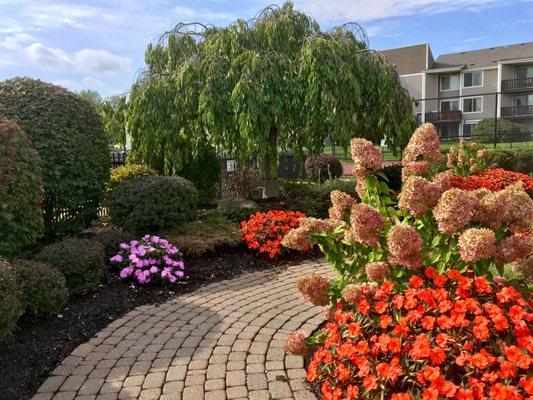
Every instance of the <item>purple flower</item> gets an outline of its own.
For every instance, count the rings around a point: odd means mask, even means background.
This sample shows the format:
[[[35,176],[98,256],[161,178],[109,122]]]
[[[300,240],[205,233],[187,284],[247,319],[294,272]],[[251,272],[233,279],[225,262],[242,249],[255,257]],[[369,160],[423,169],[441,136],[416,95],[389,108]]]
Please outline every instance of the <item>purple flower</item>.
[[[120,254],[116,254],[116,255],[110,258],[110,262],[119,263],[123,262],[124,259],[122,255]]]
[[[130,248],[130,246],[126,243],[121,243],[120,246],[121,249],[125,250],[129,250]]]
[[[127,268],[123,268],[120,272],[120,277],[123,279],[127,278],[132,274],[133,270],[131,267],[125,267]]]
[[[154,266],[150,268],[150,272],[153,274],[157,273],[159,270],[157,267]]]

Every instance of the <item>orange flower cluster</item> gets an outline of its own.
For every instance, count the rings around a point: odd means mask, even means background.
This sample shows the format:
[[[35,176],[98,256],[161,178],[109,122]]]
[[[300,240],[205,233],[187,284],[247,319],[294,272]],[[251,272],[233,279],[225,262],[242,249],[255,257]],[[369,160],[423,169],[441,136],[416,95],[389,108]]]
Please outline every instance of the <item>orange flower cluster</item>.
[[[533,315],[531,305],[512,287],[496,287],[482,277],[468,277],[455,270],[448,271],[445,275],[437,273],[434,268],[426,268],[422,276],[416,275],[410,278],[408,289],[387,280],[372,291],[361,291],[354,304],[341,300],[336,307],[333,321],[325,326],[326,340],[314,354],[307,371],[308,381],[321,383],[323,398],[329,400],[381,399],[404,400],[434,400],[446,398],[460,400],[524,400],[533,398],[533,377],[529,374],[533,361],[533,338],[531,330]]]
[[[453,186],[459,188],[470,191],[485,188],[497,192],[521,180],[527,193],[533,193],[533,178],[529,177],[528,175],[499,168],[489,168],[478,174],[464,177],[455,174],[452,178]]]
[[[267,212],[258,212],[254,214],[246,221],[241,222],[241,227],[244,237],[249,249],[256,250],[260,253],[265,254],[272,259],[281,254],[281,242],[287,232],[294,228],[298,228],[300,224],[299,220],[306,215],[298,211],[271,210]]]

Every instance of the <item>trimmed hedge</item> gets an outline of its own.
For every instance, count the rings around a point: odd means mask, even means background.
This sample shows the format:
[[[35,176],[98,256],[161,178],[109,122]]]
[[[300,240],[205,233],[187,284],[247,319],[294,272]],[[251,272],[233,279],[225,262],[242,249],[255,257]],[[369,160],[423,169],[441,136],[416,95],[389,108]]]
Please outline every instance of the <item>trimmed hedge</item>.
[[[17,260],[12,264],[21,298],[21,301],[24,311],[40,318],[50,317],[58,314],[66,303],[69,295],[65,278],[59,270],[45,263],[27,260]]]
[[[127,232],[125,232],[119,229],[107,229],[97,233],[93,239],[101,244],[104,250],[106,263],[108,262],[110,258],[117,254],[119,252],[121,243],[128,243],[135,239],[135,236]]]
[[[490,154],[488,160],[488,165],[498,165],[496,166],[509,170],[529,174],[533,173],[533,151],[530,149],[511,149],[507,150],[499,149],[489,149]]]
[[[75,296],[94,291],[98,288],[104,271],[104,260],[105,256],[104,251],[100,243],[88,239],[68,238],[46,247],[39,253],[35,257],[36,260],[47,263],[56,268],[64,275],[70,294]]]
[[[99,205],[104,196],[105,186],[109,177],[109,160],[108,137],[103,124],[95,109],[83,99],[61,87],[28,78],[14,78],[0,83],[0,115],[15,120],[30,138],[42,161],[43,179],[45,195],[43,205],[45,229],[47,233],[54,233],[77,230],[86,227],[97,215]],[[60,213],[69,214],[69,218],[58,218]]]
[[[136,234],[154,233],[163,228],[169,228],[177,226],[192,219],[198,208],[198,191],[190,181],[184,178],[176,176],[157,176],[142,176],[120,184],[112,192],[108,201],[109,214],[113,223],[117,226],[129,232]]]
[[[110,177],[107,187],[108,191],[112,191],[115,187],[122,183],[137,177],[145,175],[156,175],[157,171],[150,167],[144,165],[138,164],[126,164],[111,170]]]
[[[495,126],[495,118],[488,118],[483,120],[482,120],[476,124],[472,133],[477,142],[482,143],[494,143],[495,139],[497,143],[517,142],[528,141],[528,130],[524,125],[512,122],[503,118],[499,118],[497,121],[497,126]],[[495,128],[497,128],[496,137],[495,136]]]
[[[0,118],[0,248],[0,254],[11,257],[15,255],[25,246],[35,243],[42,234],[43,230],[43,216],[40,207],[43,196],[40,162],[37,152],[32,148],[30,140],[15,122]]]
[[[22,312],[19,293],[9,263],[0,257],[0,338],[0,344],[9,335],[16,325],[16,323]]]
[[[318,155],[312,155],[307,158],[304,165],[307,177],[313,180],[321,183],[325,181],[337,178],[341,176],[343,171],[342,165],[339,160],[330,154],[324,153]]]

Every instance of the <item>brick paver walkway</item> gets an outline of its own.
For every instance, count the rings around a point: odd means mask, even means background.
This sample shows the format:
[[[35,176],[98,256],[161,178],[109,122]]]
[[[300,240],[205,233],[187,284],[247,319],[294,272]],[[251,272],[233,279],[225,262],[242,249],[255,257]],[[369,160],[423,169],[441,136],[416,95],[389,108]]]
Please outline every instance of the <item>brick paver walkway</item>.
[[[283,348],[286,337],[295,329],[302,329],[309,335],[324,319],[323,310],[304,301],[293,284],[296,279],[311,272],[325,272],[329,270],[324,261],[314,261],[288,267],[285,271],[248,273],[234,279],[208,285],[192,293],[181,296],[160,305],[141,306],[109,325],[86,343],[81,345],[56,368],[34,396],[34,400],[69,400],[160,399],[164,400],[239,399],[263,400],[276,399],[316,399],[306,386],[303,358],[285,354]]]

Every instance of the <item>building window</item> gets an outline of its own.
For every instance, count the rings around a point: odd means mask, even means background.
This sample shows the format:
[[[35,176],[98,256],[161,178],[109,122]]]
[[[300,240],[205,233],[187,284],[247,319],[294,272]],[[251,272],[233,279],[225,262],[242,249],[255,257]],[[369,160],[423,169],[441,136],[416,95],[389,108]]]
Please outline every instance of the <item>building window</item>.
[[[465,72],[463,78],[463,86],[464,88],[475,87],[481,87],[483,84],[483,71],[474,71],[472,72]]]
[[[464,124],[463,125],[463,130],[462,137],[465,139],[470,139],[472,136],[474,128],[476,123],[466,123]]]
[[[482,97],[473,97],[471,98],[464,98],[463,101],[463,112],[466,113],[482,112]]]
[[[440,104],[440,110],[441,112],[445,112],[459,110],[459,100],[455,99],[456,100],[442,100]]]
[[[442,91],[460,90],[459,89],[459,75],[444,75],[440,77],[441,92]]]
[[[533,78],[533,66],[529,66],[527,67],[518,67],[516,70],[516,78],[519,79]]]
[[[517,95],[515,98],[515,105],[518,106],[533,106],[533,94],[525,94],[523,95]]]
[[[446,124],[442,124],[438,127],[438,131],[439,135],[442,140],[456,140],[459,136],[459,124],[457,123],[450,123]]]

